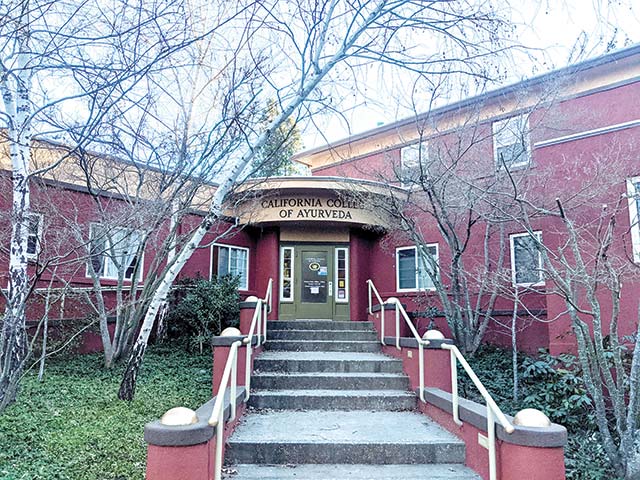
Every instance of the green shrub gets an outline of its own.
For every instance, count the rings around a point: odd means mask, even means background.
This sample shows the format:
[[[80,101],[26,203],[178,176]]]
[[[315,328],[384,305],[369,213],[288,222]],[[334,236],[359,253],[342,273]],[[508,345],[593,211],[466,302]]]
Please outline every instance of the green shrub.
[[[167,318],[168,328],[168,335],[172,338],[184,339],[188,348],[198,347],[200,352],[204,350],[204,345],[208,344],[212,336],[219,335],[222,330],[230,326],[239,326],[239,300],[238,289],[239,281],[238,277],[225,276],[215,278],[211,281],[200,278],[190,279],[185,279],[179,282],[172,292],[170,303],[170,310]]]
[[[545,352],[541,352],[540,358],[525,357],[520,367],[521,371],[520,377],[527,393],[524,399],[524,404],[544,411],[552,421],[559,423],[571,430],[581,430],[585,428],[595,428],[594,420],[591,409],[592,401],[587,392],[582,379],[579,363],[573,355],[565,354],[555,357]]]
[[[521,401],[515,402],[512,397],[513,378],[510,350],[487,346],[478,351],[469,361],[473,369],[499,406],[507,414],[513,415],[523,408],[535,408],[543,411],[553,421],[565,426],[568,431],[568,443],[565,449],[565,460],[568,480],[615,480],[616,478],[609,465],[595,425],[591,407],[592,401],[587,393],[582,380],[580,365],[574,356],[565,354],[555,357],[543,351],[536,357],[518,355],[518,367]],[[467,376],[460,372],[459,379],[460,392],[468,398],[482,404],[484,401]]]
[[[594,431],[578,431],[570,433],[567,444],[565,448],[565,464],[567,472],[567,480],[618,480],[618,478],[609,466],[607,457],[598,434]]]

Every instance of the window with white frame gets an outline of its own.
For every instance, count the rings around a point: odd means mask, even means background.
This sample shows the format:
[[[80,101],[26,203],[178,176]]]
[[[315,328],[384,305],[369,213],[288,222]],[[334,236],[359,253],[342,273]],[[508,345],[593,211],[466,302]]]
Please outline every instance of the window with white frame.
[[[629,207],[631,241],[632,239],[633,257],[635,262],[640,264],[640,177],[627,179],[627,188]]]
[[[349,299],[349,253],[348,248],[345,247],[335,248],[335,266],[336,302],[339,303],[348,303]]]
[[[43,225],[43,218],[41,214],[32,213],[28,215],[27,222],[27,250],[26,255],[28,259],[35,259],[38,255],[40,251]]]
[[[219,276],[231,275],[239,277],[239,290],[248,290],[248,266],[249,250],[248,248],[223,245],[213,245],[218,254],[213,256],[217,262],[214,272]]]
[[[542,241],[542,233],[538,231],[532,235],[528,233],[510,234],[510,246],[512,273],[512,281],[514,285],[529,286],[542,285],[544,282],[542,255],[539,246]]]
[[[294,247],[281,247],[280,290],[280,301],[285,302],[293,302],[294,298]]]
[[[396,249],[396,283],[398,292],[407,291],[430,290],[434,290],[435,286],[433,280],[433,276],[438,274],[437,270],[438,260],[438,244],[429,244],[419,248],[415,246],[405,247],[400,247]]]
[[[118,279],[122,272],[122,278],[128,280],[132,279],[137,269],[139,280],[142,276],[142,268],[138,268],[140,259],[138,257],[142,239],[142,233],[137,230],[119,227],[109,227],[99,224],[90,224],[90,262],[97,277],[108,279]],[[91,276],[89,270],[87,265],[87,276]]]
[[[511,169],[528,165],[530,160],[529,132],[527,116],[523,115],[518,115],[504,120],[493,122],[493,141],[494,159],[498,169],[503,168]]]
[[[428,146],[427,142],[421,142],[406,146],[401,149],[401,171],[400,169],[401,182],[403,186],[410,186],[420,179],[421,171],[425,164],[428,157]]]

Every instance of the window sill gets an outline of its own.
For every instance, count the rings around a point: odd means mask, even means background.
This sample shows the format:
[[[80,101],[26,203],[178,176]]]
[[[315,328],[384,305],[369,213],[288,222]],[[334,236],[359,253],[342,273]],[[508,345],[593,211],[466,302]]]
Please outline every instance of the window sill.
[[[515,287],[527,288],[544,287],[546,286],[546,281],[542,281],[544,282],[532,283],[512,283],[512,286]]]
[[[396,293],[400,294],[415,293],[413,294],[424,293],[432,293],[437,291],[437,289],[435,288],[426,288],[424,289],[398,289],[397,288]]]
[[[501,165],[496,165],[496,172],[499,174],[503,174],[521,171],[532,168],[534,165],[530,159],[529,162],[512,165],[505,166]]]

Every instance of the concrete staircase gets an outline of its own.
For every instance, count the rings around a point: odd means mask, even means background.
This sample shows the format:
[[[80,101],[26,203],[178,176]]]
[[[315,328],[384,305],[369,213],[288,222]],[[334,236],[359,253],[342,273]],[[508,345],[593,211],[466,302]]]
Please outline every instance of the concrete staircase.
[[[315,320],[269,321],[267,350],[255,360],[256,373],[252,377],[252,395],[249,401],[250,410],[229,440],[225,461],[230,465],[227,477],[239,480],[276,479],[320,480],[341,479],[371,480],[394,479],[447,479],[480,480],[479,476],[464,466],[465,444],[420,413],[415,413],[416,396],[408,390],[409,382],[402,372],[402,361],[382,355],[371,323]]]

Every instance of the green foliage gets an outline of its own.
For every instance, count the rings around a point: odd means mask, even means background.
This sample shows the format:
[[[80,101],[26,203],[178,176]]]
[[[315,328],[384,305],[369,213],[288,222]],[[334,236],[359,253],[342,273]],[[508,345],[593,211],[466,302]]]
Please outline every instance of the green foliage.
[[[513,385],[511,351],[487,346],[478,351],[475,356],[469,359],[470,364],[482,382],[504,412],[511,415],[524,408],[536,408],[548,415],[551,420],[566,427],[569,434],[569,440],[565,450],[565,460],[568,480],[615,480],[616,477],[609,466],[595,426],[591,407],[592,401],[587,393],[582,380],[580,366],[574,356],[565,354],[555,357],[542,350],[537,358],[524,355],[518,355],[518,365],[521,401],[515,402],[512,397]],[[484,401],[467,376],[462,373],[459,376],[460,392],[468,398],[482,404]]]
[[[598,433],[594,431],[578,431],[570,433],[565,451],[565,464],[567,472],[567,480],[618,480],[618,478],[609,468],[606,454],[602,446]]]
[[[178,405],[196,409],[211,397],[211,355],[190,355],[173,345],[151,346],[145,358],[135,400],[131,402],[119,401],[116,396],[122,372],[104,369],[102,354],[88,355],[50,361],[44,382],[38,382],[36,370],[29,372],[23,380],[18,400],[0,416],[0,480],[143,480],[146,463],[146,446],[143,440],[144,424],[159,417],[167,410]]]
[[[170,311],[167,319],[168,325],[168,333],[171,338],[184,338],[189,348],[198,347],[201,353],[212,337],[218,335],[225,328],[239,325],[239,297],[238,292],[239,278],[230,276],[223,277],[216,277],[211,281],[200,278],[190,279],[185,279],[179,282],[172,293]]]
[[[297,173],[300,167],[292,161],[292,156],[301,146],[301,138],[300,133],[294,119],[290,117],[277,128],[272,134],[267,142],[257,153],[255,159],[252,163],[252,177],[264,177],[293,175]],[[276,102],[270,100],[267,105],[260,123],[264,130],[268,127],[277,116],[281,113]]]
[[[547,414],[552,421],[559,423],[572,430],[578,430],[588,427],[595,428],[593,416],[591,411],[592,401],[588,395],[581,377],[581,372],[575,356],[566,354],[554,357],[543,351],[537,360],[526,356],[521,365],[521,379],[528,393],[523,401],[526,405],[541,409]]]

